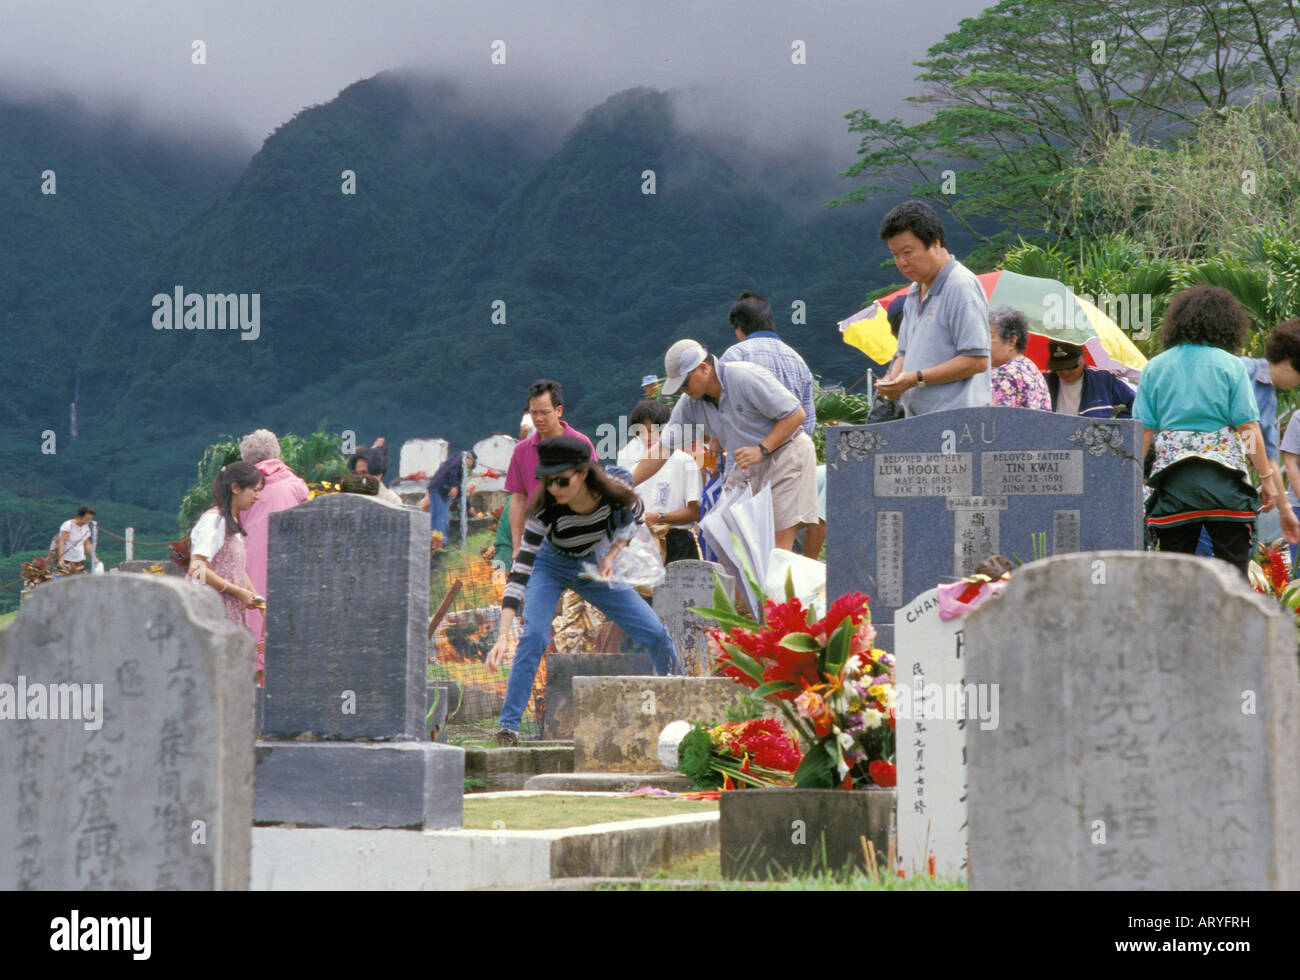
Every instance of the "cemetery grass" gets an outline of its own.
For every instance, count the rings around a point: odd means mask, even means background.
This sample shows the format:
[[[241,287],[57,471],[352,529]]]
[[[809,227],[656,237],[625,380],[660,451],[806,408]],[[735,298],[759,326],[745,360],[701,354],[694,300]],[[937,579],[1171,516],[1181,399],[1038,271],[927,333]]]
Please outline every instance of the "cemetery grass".
[[[718,890],[827,891],[881,890],[886,891],[966,891],[966,881],[924,876],[902,878],[882,875],[875,879],[860,869],[848,874],[823,872],[799,875],[784,879],[765,881],[754,879],[727,880],[722,877],[719,851],[713,850],[693,855],[647,874],[645,885],[637,886],[637,890],[692,890],[686,882],[697,882],[702,889]]]
[[[464,802],[463,829],[550,830],[585,826],[593,824],[695,813],[718,812],[717,801],[694,801],[660,797],[630,797],[534,796],[533,797],[476,799],[467,796]]]
[[[7,627],[16,617],[18,613],[17,610],[12,612],[0,614],[0,629]]]

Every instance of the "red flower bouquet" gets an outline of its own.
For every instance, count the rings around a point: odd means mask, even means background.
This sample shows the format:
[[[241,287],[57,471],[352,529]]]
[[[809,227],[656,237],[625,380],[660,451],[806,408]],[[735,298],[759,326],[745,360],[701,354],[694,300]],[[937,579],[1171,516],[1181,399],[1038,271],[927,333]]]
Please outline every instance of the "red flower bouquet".
[[[679,747],[679,769],[690,778],[695,789],[730,789],[739,786],[788,786],[801,760],[801,755],[794,741],[778,720],[772,719],[738,722],[727,722],[710,729],[698,723],[684,737]]]
[[[715,578],[714,607],[694,609],[699,614],[713,619],[728,631],[712,630],[709,637],[721,672],[776,705],[807,748],[793,778],[796,785],[807,789],[895,784],[892,656],[873,647],[874,634],[865,594],[853,593],[837,598],[820,621],[795,598],[788,583],[786,602],[763,601],[764,625],[738,614],[721,583]]]

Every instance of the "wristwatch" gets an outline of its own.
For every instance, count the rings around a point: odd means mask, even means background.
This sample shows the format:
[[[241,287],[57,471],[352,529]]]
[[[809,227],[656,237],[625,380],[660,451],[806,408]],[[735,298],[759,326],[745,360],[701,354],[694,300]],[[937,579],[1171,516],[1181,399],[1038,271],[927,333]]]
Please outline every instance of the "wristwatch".
[[[760,442],[758,446],[763,457],[766,458],[772,456],[772,451],[767,448],[764,444]]]
[[[922,372],[918,370],[916,373],[916,388],[924,387],[926,383],[923,378]]]

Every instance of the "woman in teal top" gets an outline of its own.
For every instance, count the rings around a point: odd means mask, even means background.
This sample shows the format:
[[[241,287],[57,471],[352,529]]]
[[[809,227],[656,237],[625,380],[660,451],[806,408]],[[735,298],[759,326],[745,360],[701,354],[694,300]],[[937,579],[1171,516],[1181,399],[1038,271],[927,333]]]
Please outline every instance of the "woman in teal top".
[[[1244,344],[1248,322],[1244,311],[1227,289],[1197,285],[1173,297],[1162,327],[1164,350],[1144,368],[1133,407],[1133,416],[1144,423],[1143,451],[1151,465],[1146,478],[1146,518],[1149,540],[1162,550],[1193,554],[1203,525],[1210,537],[1215,556],[1247,572],[1254,541],[1257,504],[1261,513],[1282,504],[1282,528],[1287,540],[1296,542],[1300,527],[1283,494],[1280,474],[1267,458],[1258,411],[1247,372],[1235,354]],[[1248,457],[1261,475],[1261,488],[1256,491],[1247,466]]]

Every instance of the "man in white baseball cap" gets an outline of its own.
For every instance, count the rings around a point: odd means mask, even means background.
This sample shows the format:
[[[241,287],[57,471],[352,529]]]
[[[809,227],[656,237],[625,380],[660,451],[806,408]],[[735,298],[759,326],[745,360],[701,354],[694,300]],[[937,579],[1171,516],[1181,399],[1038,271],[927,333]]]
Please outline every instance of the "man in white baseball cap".
[[[661,428],[659,450],[638,463],[633,476],[638,485],[656,474],[674,449],[690,448],[690,434],[700,427],[717,436],[727,454],[727,481],[746,478],[754,493],[769,485],[773,502],[776,547],[791,551],[799,529],[805,524],[816,524],[819,520],[816,475],[816,455],[812,441],[802,429],[805,413],[797,398],[763,366],[743,361],[720,363],[698,342],[687,338],[672,345],[666,355],[664,393],[670,395],[682,389],[688,397],[678,399],[668,423]]]

